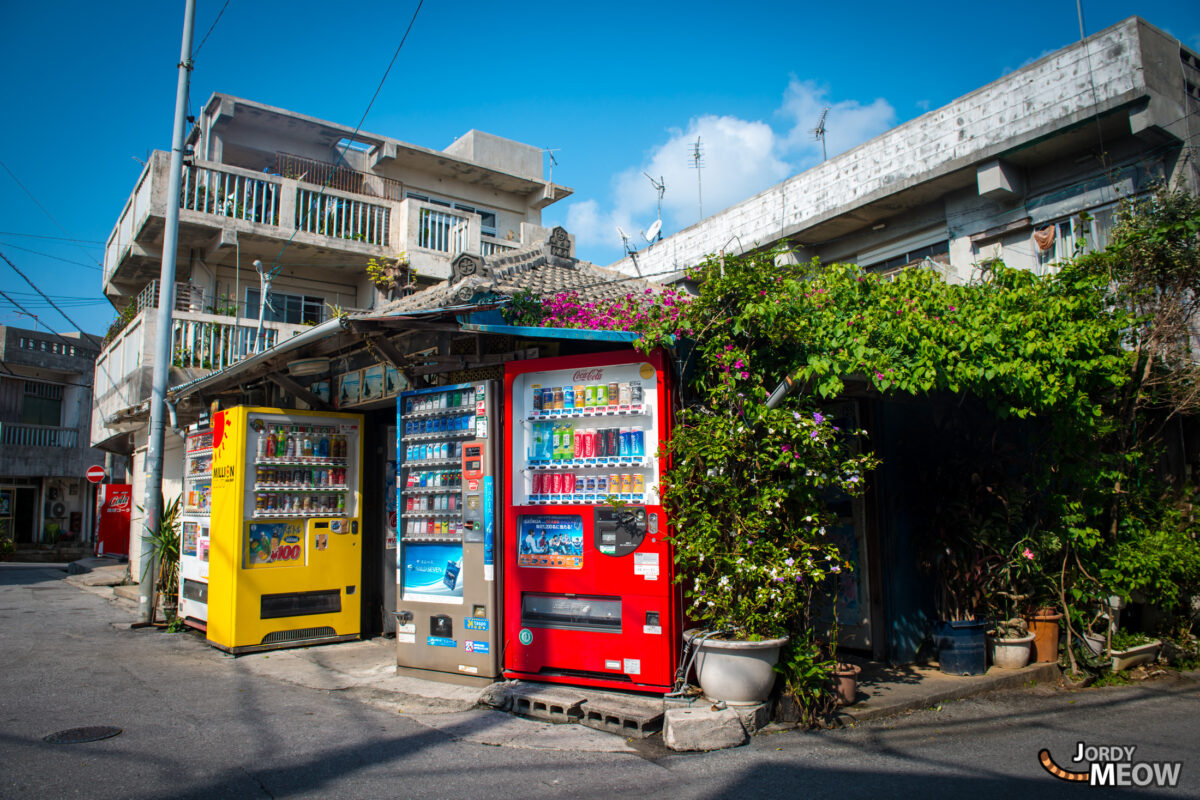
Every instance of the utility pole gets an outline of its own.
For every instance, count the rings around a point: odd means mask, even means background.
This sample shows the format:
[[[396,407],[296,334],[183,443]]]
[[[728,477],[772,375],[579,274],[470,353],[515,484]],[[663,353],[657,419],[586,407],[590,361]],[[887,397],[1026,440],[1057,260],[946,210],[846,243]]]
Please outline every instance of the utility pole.
[[[166,410],[165,397],[172,355],[172,319],[179,219],[179,203],[189,80],[193,65],[191,58],[195,10],[195,0],[186,0],[172,134],[172,145],[168,175],[166,219],[159,284],[159,295],[156,328],[157,335],[150,406],[149,439],[145,461],[146,479],[144,500],[145,518],[144,523],[148,531],[156,531],[161,523],[164,503],[162,488],[165,418]],[[144,535],[139,535],[139,584],[138,625],[149,624],[152,619],[158,555]]]

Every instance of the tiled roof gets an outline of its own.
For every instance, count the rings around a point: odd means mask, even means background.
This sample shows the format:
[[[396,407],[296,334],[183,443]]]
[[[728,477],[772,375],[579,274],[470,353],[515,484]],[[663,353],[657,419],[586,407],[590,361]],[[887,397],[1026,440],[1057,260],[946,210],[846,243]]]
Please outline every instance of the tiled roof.
[[[500,295],[509,296],[526,289],[543,297],[552,297],[557,294],[575,292],[582,300],[592,302],[618,299],[630,293],[641,293],[648,288],[659,289],[658,285],[567,256],[553,253],[551,242],[539,242],[518,250],[486,257],[461,255],[454,260],[452,279],[384,305],[370,312],[372,316],[455,307],[470,304],[472,297]]]

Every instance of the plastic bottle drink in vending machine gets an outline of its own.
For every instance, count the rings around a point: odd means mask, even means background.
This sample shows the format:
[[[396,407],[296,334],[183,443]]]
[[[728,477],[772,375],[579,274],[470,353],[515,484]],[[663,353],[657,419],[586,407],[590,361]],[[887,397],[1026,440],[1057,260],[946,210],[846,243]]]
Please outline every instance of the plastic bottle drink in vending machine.
[[[632,431],[628,428],[623,428],[618,431],[619,440],[618,449],[618,455],[623,458],[631,457],[632,453]]]
[[[636,457],[641,457],[645,456],[645,431],[639,428],[632,430],[632,449],[631,454]]]
[[[586,433],[584,429],[575,428],[573,432],[573,458],[577,460],[585,459],[586,449],[585,439]]]
[[[531,386],[532,399],[531,411],[536,414],[541,412],[542,408],[542,393],[540,384]]]
[[[564,472],[562,478],[562,494],[567,495],[572,495],[575,493],[576,477],[573,472]]]

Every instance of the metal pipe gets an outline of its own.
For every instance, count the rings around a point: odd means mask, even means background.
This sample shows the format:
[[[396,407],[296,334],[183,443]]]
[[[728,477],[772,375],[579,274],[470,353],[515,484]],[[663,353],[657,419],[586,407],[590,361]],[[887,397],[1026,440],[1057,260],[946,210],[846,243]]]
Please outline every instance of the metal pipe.
[[[159,285],[159,304],[157,314],[157,336],[150,407],[150,426],[146,461],[147,475],[144,498],[145,524],[148,530],[156,530],[160,524],[163,507],[162,483],[165,398],[172,352],[171,320],[173,307],[179,220],[179,203],[189,80],[192,63],[191,57],[196,0],[186,0],[178,75],[167,191],[166,217]],[[153,589],[157,571],[155,563],[156,555],[152,542],[144,536],[139,536],[139,583],[138,622],[147,625],[153,618]]]

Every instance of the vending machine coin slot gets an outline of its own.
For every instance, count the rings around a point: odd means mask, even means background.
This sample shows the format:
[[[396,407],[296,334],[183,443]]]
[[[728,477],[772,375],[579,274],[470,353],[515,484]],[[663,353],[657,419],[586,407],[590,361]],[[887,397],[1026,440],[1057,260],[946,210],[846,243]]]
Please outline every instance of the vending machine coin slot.
[[[624,556],[637,550],[644,540],[647,529],[647,516],[645,508],[640,506],[626,506],[621,508],[605,507],[594,507],[593,535],[595,548],[602,554],[617,557]]]

